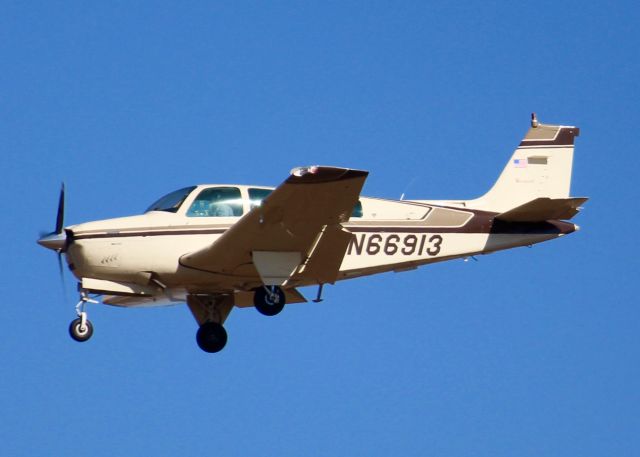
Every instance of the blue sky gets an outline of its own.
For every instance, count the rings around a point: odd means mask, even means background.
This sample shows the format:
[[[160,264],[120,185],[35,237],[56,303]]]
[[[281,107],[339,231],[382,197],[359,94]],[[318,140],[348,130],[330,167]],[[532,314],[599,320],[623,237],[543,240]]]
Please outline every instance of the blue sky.
[[[2,211],[4,261],[0,394],[0,455],[14,455],[243,455],[635,456],[640,453],[638,254],[636,231],[638,191],[635,134],[640,113],[639,8],[636,2],[439,2],[158,2],[3,2],[0,17],[0,163],[6,185]],[[34,244],[39,232],[53,230],[59,183],[64,180],[68,188],[67,224],[139,213],[161,194],[194,183],[247,183],[277,186],[294,166],[320,163],[370,170],[363,194],[393,198],[470,198],[482,194],[493,182],[526,130],[532,110],[543,122],[579,125],[572,195],[592,197],[576,221],[583,230],[564,239],[480,258],[478,262],[449,262],[399,274],[389,274],[341,283],[327,289],[323,304],[293,305],[271,320],[250,309],[234,311],[227,322],[230,342],[220,355],[206,355],[195,346],[196,324],[185,306],[135,310],[95,306],[88,311],[96,329],[92,341],[79,345],[66,334],[76,298],[70,274],[65,298],[58,277],[55,255]]]

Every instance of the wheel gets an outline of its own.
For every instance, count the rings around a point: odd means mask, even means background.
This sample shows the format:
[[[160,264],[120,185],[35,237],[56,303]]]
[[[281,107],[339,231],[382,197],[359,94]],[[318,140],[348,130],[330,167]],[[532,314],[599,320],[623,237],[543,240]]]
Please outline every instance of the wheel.
[[[207,322],[198,329],[196,336],[198,346],[204,351],[210,353],[215,353],[221,351],[225,346],[227,342],[227,332],[221,324],[214,322]]]
[[[91,338],[93,331],[93,326],[89,320],[85,320],[85,328],[82,330],[81,325],[82,321],[80,317],[71,322],[69,327],[69,331],[71,338],[78,342],[84,342]]]
[[[254,307],[262,314],[268,316],[274,316],[281,312],[284,307],[286,300],[286,296],[284,292],[280,287],[274,286],[264,286],[256,289],[254,295]]]

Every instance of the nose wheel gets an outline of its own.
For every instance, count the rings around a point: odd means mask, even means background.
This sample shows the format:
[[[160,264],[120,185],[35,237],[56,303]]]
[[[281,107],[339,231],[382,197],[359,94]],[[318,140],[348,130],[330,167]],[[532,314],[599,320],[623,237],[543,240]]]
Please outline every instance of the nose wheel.
[[[69,331],[71,338],[78,342],[84,342],[91,338],[93,334],[93,327],[90,321],[86,317],[86,313],[83,312],[84,316],[75,319],[71,322],[69,327]]]
[[[90,339],[93,334],[93,326],[89,320],[88,321],[86,310],[85,312],[86,303],[99,303],[95,300],[90,298],[86,292],[82,291],[81,292],[80,300],[76,306],[76,310],[78,317],[71,322],[69,328],[69,333],[72,339],[78,342],[84,342]]]

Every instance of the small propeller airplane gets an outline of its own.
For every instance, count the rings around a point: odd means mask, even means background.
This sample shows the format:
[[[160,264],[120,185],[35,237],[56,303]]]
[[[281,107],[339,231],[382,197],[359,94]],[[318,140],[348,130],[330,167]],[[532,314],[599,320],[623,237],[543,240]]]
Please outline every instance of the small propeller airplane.
[[[38,239],[39,244],[58,253],[61,270],[63,254],[70,270],[78,280],[79,301],[76,306],[77,318],[71,322],[69,332],[74,341],[88,341],[94,329],[87,317],[86,303],[99,303],[123,307],[158,306],[185,302],[199,325],[195,338],[202,351],[214,353],[224,349],[228,335],[223,325],[233,307],[254,307],[261,313],[271,317],[281,312],[285,304],[307,302],[298,287],[318,285],[317,301],[322,301],[322,285],[379,273],[414,269],[418,266],[524,246],[558,238],[578,230],[578,226],[566,221],[576,215],[587,198],[569,197],[576,127],[540,124],[533,113],[530,128],[492,188],[482,197],[471,200],[392,200],[359,196],[368,172],[327,166],[295,167],[285,181],[276,188],[240,185],[200,185],[181,188],[158,199],[141,215],[97,221],[64,227],[64,184],[60,193],[55,231]]]

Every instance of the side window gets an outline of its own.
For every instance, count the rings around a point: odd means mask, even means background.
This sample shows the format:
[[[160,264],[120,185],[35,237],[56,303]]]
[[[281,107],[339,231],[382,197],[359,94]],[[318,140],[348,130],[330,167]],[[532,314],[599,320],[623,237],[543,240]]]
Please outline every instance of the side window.
[[[254,209],[256,207],[260,206],[262,202],[272,191],[271,189],[263,189],[251,188],[248,190],[250,202],[250,209]]]
[[[203,190],[194,201],[187,212],[187,216],[192,217],[237,217],[243,214],[242,202],[240,190],[234,187],[217,187]]]
[[[362,204],[360,200],[358,200],[358,201],[354,207],[354,208],[351,215],[352,218],[359,218],[363,217],[363,211]]]

